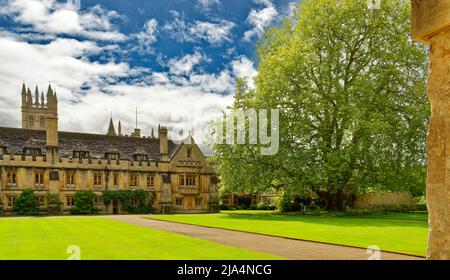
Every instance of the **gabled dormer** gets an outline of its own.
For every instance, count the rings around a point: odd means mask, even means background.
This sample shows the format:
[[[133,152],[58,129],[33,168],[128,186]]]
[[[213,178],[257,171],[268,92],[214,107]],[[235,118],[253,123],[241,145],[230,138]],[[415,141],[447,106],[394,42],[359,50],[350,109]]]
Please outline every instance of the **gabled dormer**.
[[[145,149],[141,148],[137,148],[135,152],[134,151],[133,160],[136,161],[148,161],[149,157]]]
[[[41,145],[40,144],[39,140],[32,138],[31,138],[25,142],[22,152],[22,155],[29,156],[38,156],[42,155]]]
[[[6,155],[8,151],[8,147],[6,143],[1,139],[0,140],[0,155]]]
[[[75,145],[73,148],[73,158],[77,158],[82,159],[89,158],[90,156],[89,152],[86,146],[84,145],[82,145],[78,144],[80,145]]]
[[[114,147],[109,147],[107,151],[105,153],[105,159],[110,160],[120,160],[120,154],[118,149]]]

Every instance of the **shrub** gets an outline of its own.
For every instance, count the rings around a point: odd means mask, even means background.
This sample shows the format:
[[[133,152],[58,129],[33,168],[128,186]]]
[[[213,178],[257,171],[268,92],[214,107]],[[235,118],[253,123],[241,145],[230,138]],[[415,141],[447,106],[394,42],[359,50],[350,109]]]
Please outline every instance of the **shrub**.
[[[236,210],[248,210],[248,208],[244,205],[238,205],[236,208]]]
[[[62,205],[63,203],[59,200],[59,196],[56,194],[47,193],[47,210],[48,214],[54,215],[63,213],[62,212]]]
[[[238,208],[240,206],[242,210],[244,210],[250,208],[252,199],[251,195],[245,194],[247,195],[242,195],[238,196],[237,201]]]
[[[257,206],[257,210],[275,210],[276,206],[275,205],[262,202],[260,202]]]
[[[71,214],[84,215],[89,215],[98,213],[101,210],[95,207],[94,208],[94,203],[95,193],[91,191],[79,191],[75,193],[74,199],[75,207],[71,208],[70,211]]]
[[[32,189],[25,189],[27,190],[23,190],[21,194],[15,199],[13,206],[13,211],[18,214],[21,215],[37,215],[38,213],[39,200]]]
[[[300,196],[296,195],[295,196],[288,194],[283,194],[283,195],[279,202],[279,207],[278,207],[281,212],[296,212],[302,210],[302,203],[301,205],[302,200],[301,200]]]
[[[230,210],[230,207],[228,205],[224,204],[220,204],[220,210]]]

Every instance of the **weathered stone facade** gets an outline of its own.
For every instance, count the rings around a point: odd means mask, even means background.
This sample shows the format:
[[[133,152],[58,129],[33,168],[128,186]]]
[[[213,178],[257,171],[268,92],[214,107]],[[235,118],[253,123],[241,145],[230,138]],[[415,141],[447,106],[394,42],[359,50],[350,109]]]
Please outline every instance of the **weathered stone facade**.
[[[58,195],[66,213],[74,205],[73,197],[77,191],[90,190],[96,193],[95,205],[103,209],[103,213],[124,213],[119,201],[114,201],[107,206],[103,205],[102,195],[104,191],[127,190],[142,190],[155,193],[153,208],[177,213],[198,213],[216,211],[217,179],[213,168],[209,166],[204,155],[191,137],[180,143],[169,140],[167,127],[159,127],[158,136],[141,137],[138,129],[130,136],[115,133],[112,122],[106,135],[58,131],[57,98],[50,86],[47,92],[47,104],[42,93],[39,101],[38,88],[34,103],[30,92],[24,85],[22,91],[22,128],[10,128],[0,127],[0,207],[7,213],[11,213],[14,200],[24,189],[34,189],[36,195],[40,197],[41,210],[45,211],[47,204],[46,197],[47,193],[53,193]]]
[[[432,114],[429,127],[428,146],[427,154],[428,160],[427,189],[427,204],[429,215],[429,236],[427,257],[431,259],[450,259],[450,140],[450,0],[412,0],[412,37],[430,45],[430,61],[427,93],[432,107]]]

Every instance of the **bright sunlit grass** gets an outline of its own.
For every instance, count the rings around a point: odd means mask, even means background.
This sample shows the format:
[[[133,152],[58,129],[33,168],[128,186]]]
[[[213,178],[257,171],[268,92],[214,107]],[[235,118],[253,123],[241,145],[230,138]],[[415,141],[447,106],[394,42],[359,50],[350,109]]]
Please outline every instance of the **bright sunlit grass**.
[[[114,260],[143,259],[147,260],[156,259],[276,259],[276,256],[233,247],[217,243],[129,224],[104,218],[79,218],[63,217],[61,218],[40,218],[0,219],[0,259],[66,260],[70,255],[66,251],[69,246],[74,245],[79,246],[81,253],[81,259]]]
[[[426,255],[427,235],[427,228],[426,215],[420,214],[411,216],[398,214],[394,215],[374,215],[357,217],[325,215],[316,216],[312,215],[281,215],[273,212],[227,211],[219,214],[199,215],[153,215],[152,218],[170,221],[174,221],[192,224],[266,234],[315,241],[366,248],[371,245],[378,245],[382,250],[424,256]]]

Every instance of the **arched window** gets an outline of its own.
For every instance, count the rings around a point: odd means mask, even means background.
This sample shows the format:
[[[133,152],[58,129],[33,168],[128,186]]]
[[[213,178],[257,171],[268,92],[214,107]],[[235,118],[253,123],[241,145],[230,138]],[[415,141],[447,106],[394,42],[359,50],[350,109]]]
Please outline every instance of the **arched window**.
[[[42,115],[42,117],[40,117],[40,127],[41,129],[45,129],[45,119]]]

